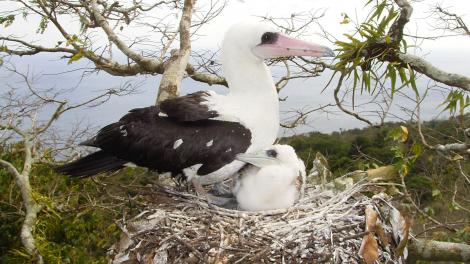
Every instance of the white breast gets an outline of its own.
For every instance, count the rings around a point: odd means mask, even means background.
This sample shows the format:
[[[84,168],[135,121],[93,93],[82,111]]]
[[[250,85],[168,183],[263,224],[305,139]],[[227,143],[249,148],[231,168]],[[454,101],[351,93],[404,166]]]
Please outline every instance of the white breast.
[[[245,171],[241,177],[234,190],[240,209],[252,211],[269,210],[288,208],[292,206],[299,197],[299,193],[295,183],[298,176],[298,171],[296,171],[291,168],[283,166],[270,166],[260,169],[253,167]]]
[[[227,95],[221,95],[211,92],[205,103],[210,109],[216,111],[220,115],[214,120],[220,120],[234,122],[238,122],[250,130],[251,134],[251,142],[249,147],[245,152],[252,152],[264,149],[274,143],[277,137],[279,126],[279,108],[277,92],[273,88],[263,93],[231,93]],[[213,184],[227,179],[240,170],[244,163],[239,161],[233,161],[233,162],[210,174],[200,177],[200,183],[204,185]],[[189,178],[196,176],[197,167],[194,166],[184,170],[185,175]]]
[[[238,122],[250,130],[252,138],[250,147],[247,152],[257,151],[265,148],[273,144],[277,137],[279,126],[279,106],[277,93],[273,92],[261,94],[259,93],[243,94],[216,95],[212,95],[207,103],[211,110],[216,110],[219,114],[218,120]]]

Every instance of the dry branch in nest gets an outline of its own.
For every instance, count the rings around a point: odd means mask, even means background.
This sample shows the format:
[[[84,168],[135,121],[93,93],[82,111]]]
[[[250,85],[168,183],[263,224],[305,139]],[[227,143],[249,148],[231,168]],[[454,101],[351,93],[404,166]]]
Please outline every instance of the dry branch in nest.
[[[389,202],[385,194],[376,195],[370,198],[362,194],[374,185],[363,180],[342,191],[336,191],[325,186],[308,186],[304,197],[292,208],[273,211],[251,212],[232,210],[216,207],[193,195],[176,191],[168,187],[155,187],[154,191],[162,195],[164,202],[146,210],[130,220],[121,222],[123,235],[120,241],[109,250],[113,263],[305,263],[371,263],[375,261],[382,263],[402,263],[406,250],[406,242],[400,244],[400,238],[406,241],[408,236],[408,228],[402,216]]]

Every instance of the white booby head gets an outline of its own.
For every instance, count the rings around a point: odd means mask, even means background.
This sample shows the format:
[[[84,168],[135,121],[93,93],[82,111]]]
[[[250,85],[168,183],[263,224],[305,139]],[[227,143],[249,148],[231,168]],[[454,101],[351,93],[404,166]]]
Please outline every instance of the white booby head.
[[[235,159],[237,154],[256,152],[272,145],[277,137],[279,126],[279,104],[278,95],[269,69],[263,61],[268,58],[299,55],[331,56],[333,51],[322,46],[290,38],[262,23],[240,23],[231,27],[226,33],[222,46],[222,65],[229,88],[229,93],[225,95],[202,91],[179,97],[165,100],[158,106],[153,106],[132,110],[118,121],[102,128],[95,137],[82,144],[99,148],[100,150],[78,160],[57,168],[58,172],[73,176],[84,177],[120,169],[128,162],[160,172],[170,172],[174,175],[184,174],[187,178],[198,177],[202,184],[210,184],[222,181],[236,173],[245,164]]]
[[[236,198],[240,209],[252,211],[269,210],[289,208],[303,195],[306,178],[305,167],[303,161],[298,158],[293,148],[288,145],[273,145],[268,148],[258,152],[238,154],[236,159],[250,164],[240,171],[239,177],[234,189],[234,194]]]
[[[282,57],[303,56],[326,57],[331,57],[335,55],[330,48],[317,44],[293,38],[286,35],[269,25],[263,22],[241,22],[230,27],[225,34],[222,45],[222,64],[226,64],[230,60],[237,59],[259,61],[266,59]],[[235,53],[241,56],[234,56]]]
[[[254,88],[264,88],[255,85],[263,82],[266,77],[271,81],[269,88],[274,87],[271,74],[264,63],[265,59],[284,57],[299,56],[330,57],[334,56],[333,52],[330,48],[320,45],[292,38],[282,33],[270,25],[263,22],[238,22],[231,26],[226,32],[222,43],[221,54],[221,59],[224,75],[230,87],[230,91],[237,90],[249,87]],[[256,77],[247,79],[247,75]],[[257,83],[255,78],[260,79]]]

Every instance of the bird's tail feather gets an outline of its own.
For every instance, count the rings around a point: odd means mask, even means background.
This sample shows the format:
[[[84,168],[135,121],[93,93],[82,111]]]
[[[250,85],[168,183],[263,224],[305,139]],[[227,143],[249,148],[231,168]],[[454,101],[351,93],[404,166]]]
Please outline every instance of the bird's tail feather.
[[[127,161],[118,158],[112,155],[107,152],[100,150],[77,160],[55,168],[56,172],[74,177],[87,177],[106,172],[111,172],[116,171],[124,167],[124,165]]]

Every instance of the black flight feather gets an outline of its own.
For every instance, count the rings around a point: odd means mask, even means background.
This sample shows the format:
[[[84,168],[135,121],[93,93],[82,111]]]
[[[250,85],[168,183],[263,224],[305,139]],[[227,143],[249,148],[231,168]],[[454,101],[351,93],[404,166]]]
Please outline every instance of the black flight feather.
[[[110,172],[118,170],[124,167],[124,165],[127,161],[118,158],[107,152],[101,150],[84,157],[77,160],[55,168],[56,172],[68,175],[74,177],[86,177],[95,175],[101,173],[106,172]]]

